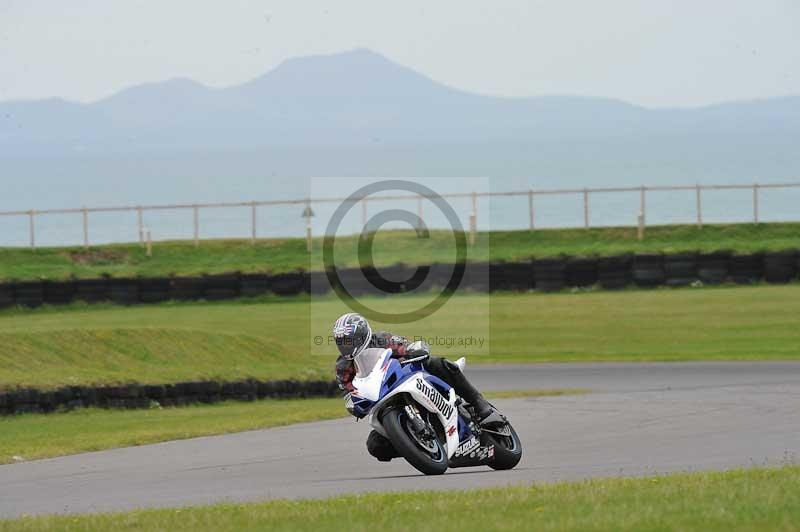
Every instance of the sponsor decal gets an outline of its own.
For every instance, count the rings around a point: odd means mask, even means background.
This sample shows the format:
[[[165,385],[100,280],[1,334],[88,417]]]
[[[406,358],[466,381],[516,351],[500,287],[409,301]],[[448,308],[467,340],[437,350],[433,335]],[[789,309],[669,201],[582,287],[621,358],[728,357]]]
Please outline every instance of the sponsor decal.
[[[453,413],[453,408],[438,391],[427,385],[422,379],[418,379],[416,386],[419,391],[421,391],[446,418],[450,418]]]
[[[469,457],[475,459],[480,462],[493,459],[494,455],[494,445],[488,446],[481,446],[470,453]]]
[[[469,452],[471,457],[474,457],[476,449],[480,446],[480,441],[474,436],[458,446],[454,454],[456,457],[460,456],[465,455]]]
[[[452,436],[456,431],[456,427],[453,425],[447,429],[447,434],[448,436]]]
[[[511,430],[509,426],[508,425],[504,425],[502,426],[497,428],[496,431],[499,434],[505,436],[511,436]]]

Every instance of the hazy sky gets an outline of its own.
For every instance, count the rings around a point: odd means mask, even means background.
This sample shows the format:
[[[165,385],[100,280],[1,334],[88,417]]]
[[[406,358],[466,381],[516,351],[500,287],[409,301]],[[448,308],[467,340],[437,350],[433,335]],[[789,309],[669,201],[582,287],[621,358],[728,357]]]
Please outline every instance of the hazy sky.
[[[185,76],[216,88],[239,83],[260,75],[290,57],[367,47],[451,86],[491,95],[526,96],[557,93],[613,97],[648,106],[681,106],[800,93],[800,3],[796,0],[705,0],[505,1],[438,0],[393,2],[369,0],[304,1],[96,0],[0,0],[0,100],[56,97],[90,102],[133,84]]]

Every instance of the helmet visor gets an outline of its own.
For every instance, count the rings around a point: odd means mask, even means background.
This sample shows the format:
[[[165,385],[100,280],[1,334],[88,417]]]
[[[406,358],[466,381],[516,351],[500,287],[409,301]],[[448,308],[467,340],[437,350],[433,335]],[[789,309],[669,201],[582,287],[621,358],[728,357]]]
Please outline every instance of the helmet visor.
[[[339,319],[334,325],[333,330],[334,337],[341,356],[347,359],[353,359],[370,341],[372,334],[369,324],[363,317],[357,314],[346,314]]]
[[[342,337],[336,337],[335,340],[340,353],[345,359],[352,359],[363,345],[363,341],[359,342],[351,336],[346,336]]]

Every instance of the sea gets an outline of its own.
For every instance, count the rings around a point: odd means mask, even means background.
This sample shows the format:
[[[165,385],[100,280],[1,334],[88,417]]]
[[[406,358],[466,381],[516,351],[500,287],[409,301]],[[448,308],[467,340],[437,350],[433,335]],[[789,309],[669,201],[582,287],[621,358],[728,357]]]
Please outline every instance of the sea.
[[[429,229],[469,229],[473,220],[478,231],[531,229],[531,205],[529,191],[533,191],[533,230],[571,227],[636,226],[642,208],[640,191],[612,192],[590,191],[587,197],[581,189],[649,186],[647,180],[617,179],[566,180],[556,177],[360,177],[244,176],[150,175],[140,179],[99,178],[15,181],[7,175],[0,200],[0,212],[144,206],[142,224],[154,241],[193,239],[195,232],[195,216],[193,208],[147,208],[174,205],[198,205],[197,229],[200,239],[252,238],[253,214],[251,206],[203,208],[206,203],[271,202],[288,201],[284,204],[257,206],[255,224],[257,238],[305,237],[309,213],[303,200],[310,200],[312,235],[361,233],[365,220],[384,229],[408,228],[419,215]],[[645,221],[646,225],[734,223],[800,221],[800,187],[758,190],[756,206],[752,186],[787,180],[717,178],[703,181],[703,185],[739,184],[747,188],[735,190],[702,190],[700,197],[701,220],[698,220],[697,190],[661,191],[648,190],[645,194]],[[83,245],[86,236],[90,245],[139,241],[140,236],[136,212],[88,212],[85,234],[83,213],[53,214],[38,213],[33,217],[34,245],[40,247]],[[0,215],[0,247],[29,247],[31,243],[31,219],[29,215]],[[674,180],[661,179],[658,184],[695,185],[677,175]],[[365,209],[359,201],[342,201],[353,195],[369,194]],[[580,190],[576,193],[543,193],[564,188]]]

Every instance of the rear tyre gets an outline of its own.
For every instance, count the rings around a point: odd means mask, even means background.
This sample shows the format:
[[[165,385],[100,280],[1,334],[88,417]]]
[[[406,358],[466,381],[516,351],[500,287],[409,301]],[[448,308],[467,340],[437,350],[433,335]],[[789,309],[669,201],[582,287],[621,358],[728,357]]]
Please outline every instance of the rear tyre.
[[[511,433],[510,437],[488,432],[484,432],[488,444],[494,445],[494,459],[488,463],[489,467],[496,470],[508,470],[513,468],[520,462],[522,455],[522,450],[521,443],[515,431],[511,425],[507,424]]]
[[[448,464],[447,452],[442,444],[436,436],[425,442],[420,442],[418,437],[413,432],[406,412],[400,408],[391,408],[382,416],[382,424],[392,444],[399,454],[415,468],[426,475],[441,475],[447,470]]]

